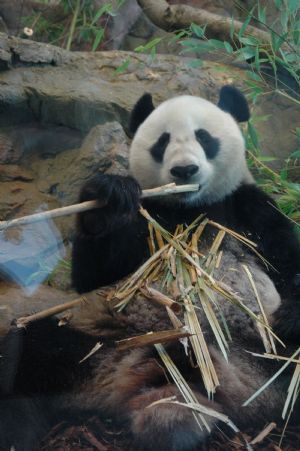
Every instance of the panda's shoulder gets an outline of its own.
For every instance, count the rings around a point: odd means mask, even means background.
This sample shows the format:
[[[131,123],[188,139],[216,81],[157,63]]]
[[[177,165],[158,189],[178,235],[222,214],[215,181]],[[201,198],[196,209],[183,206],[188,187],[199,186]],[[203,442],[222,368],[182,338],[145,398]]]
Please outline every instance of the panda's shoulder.
[[[269,195],[262,190],[259,186],[254,183],[242,183],[236,190],[233,194],[236,204],[240,203],[244,205],[246,200],[248,205],[256,203],[259,207],[260,205],[265,206],[267,202],[267,204],[276,204]]]
[[[260,229],[266,224],[273,224],[273,226],[283,228],[291,228],[291,224],[289,222],[280,212],[274,199],[270,195],[266,193],[254,183],[252,184],[242,184],[233,194],[234,204],[234,208],[242,222],[249,221],[249,224],[256,225]]]

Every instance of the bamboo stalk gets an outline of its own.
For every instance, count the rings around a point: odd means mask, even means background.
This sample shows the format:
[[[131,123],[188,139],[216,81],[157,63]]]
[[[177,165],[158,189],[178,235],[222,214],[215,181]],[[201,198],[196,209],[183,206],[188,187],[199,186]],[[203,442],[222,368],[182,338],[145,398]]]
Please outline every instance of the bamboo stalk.
[[[180,304],[176,302],[172,299],[159,291],[153,288],[146,285],[144,285],[144,286],[140,288],[141,293],[148,299],[158,304],[163,306],[168,307],[175,313],[179,314],[180,313],[182,309]]]
[[[34,321],[40,320],[46,318],[63,312],[67,310],[75,307],[81,304],[82,303],[86,302],[86,298],[84,296],[80,298],[72,301],[52,307],[29,316],[23,317],[21,317],[16,321],[16,325],[18,328],[25,327],[30,323]]]
[[[271,422],[254,438],[251,440],[250,445],[254,445],[259,443],[265,439],[276,426],[276,423],[272,422]]]
[[[122,351],[130,349],[152,345],[160,343],[165,343],[179,340],[180,339],[188,337],[192,334],[184,330],[176,329],[170,329],[172,330],[167,330],[155,332],[152,332],[145,334],[128,338],[122,340],[116,341],[117,349],[118,351]]]
[[[97,208],[101,208],[105,206],[106,202],[101,203],[99,200],[92,200],[72,205],[38,213],[10,220],[0,221],[0,231],[11,227],[29,224],[40,221],[52,218],[55,218],[85,211]],[[199,189],[199,185],[195,184],[183,185],[175,185],[175,182],[164,186],[151,189],[143,190],[141,194],[141,198],[145,198],[175,194],[196,191]]]

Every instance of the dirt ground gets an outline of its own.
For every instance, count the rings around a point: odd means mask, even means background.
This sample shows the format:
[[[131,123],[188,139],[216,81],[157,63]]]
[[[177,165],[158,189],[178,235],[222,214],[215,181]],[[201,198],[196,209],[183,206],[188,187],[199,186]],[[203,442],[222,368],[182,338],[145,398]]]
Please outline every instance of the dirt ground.
[[[37,451],[77,451],[81,450],[90,451],[135,451],[132,442],[132,437],[124,430],[116,428],[109,420],[105,421],[94,417],[82,424],[74,426],[65,422],[56,425],[43,441]],[[296,451],[300,451],[300,430],[295,428],[289,427],[286,432],[281,446],[278,445],[280,440],[281,432],[274,426],[271,432],[261,434],[265,437],[256,444],[251,444],[253,450]],[[202,451],[241,451],[246,449],[245,444],[245,440],[249,443],[263,431],[248,430],[240,436],[229,437],[219,430],[213,434],[208,444],[198,449]]]

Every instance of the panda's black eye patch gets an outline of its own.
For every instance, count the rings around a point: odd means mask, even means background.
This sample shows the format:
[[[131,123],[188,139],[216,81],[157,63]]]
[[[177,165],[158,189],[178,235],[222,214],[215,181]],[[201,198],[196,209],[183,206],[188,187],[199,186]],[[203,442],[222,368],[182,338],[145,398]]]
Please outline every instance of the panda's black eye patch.
[[[202,147],[208,159],[212,159],[216,156],[219,151],[220,147],[219,139],[217,138],[212,137],[209,132],[204,129],[199,129],[195,131],[195,137]]]
[[[170,133],[164,132],[159,138],[156,142],[150,149],[151,154],[154,160],[157,162],[161,163],[163,160],[165,150],[170,141]]]

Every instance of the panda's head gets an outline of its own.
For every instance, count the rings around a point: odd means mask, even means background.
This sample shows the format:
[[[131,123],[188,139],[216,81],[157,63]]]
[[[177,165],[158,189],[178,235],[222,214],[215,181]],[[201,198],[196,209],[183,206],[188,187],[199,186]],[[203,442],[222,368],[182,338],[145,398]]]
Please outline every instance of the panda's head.
[[[221,200],[236,189],[241,183],[253,181],[246,165],[244,140],[237,122],[249,120],[249,111],[247,102],[242,93],[232,86],[227,85],[221,89],[218,106],[202,98],[186,95],[176,97],[166,101],[154,108],[150,94],[145,94],[139,99],[132,112],[130,122],[130,131],[135,134],[131,145],[129,158],[131,174],[137,179],[143,189],[152,188],[174,182],[178,184],[199,184],[199,191],[180,196],[181,201],[190,204],[208,204]]]

